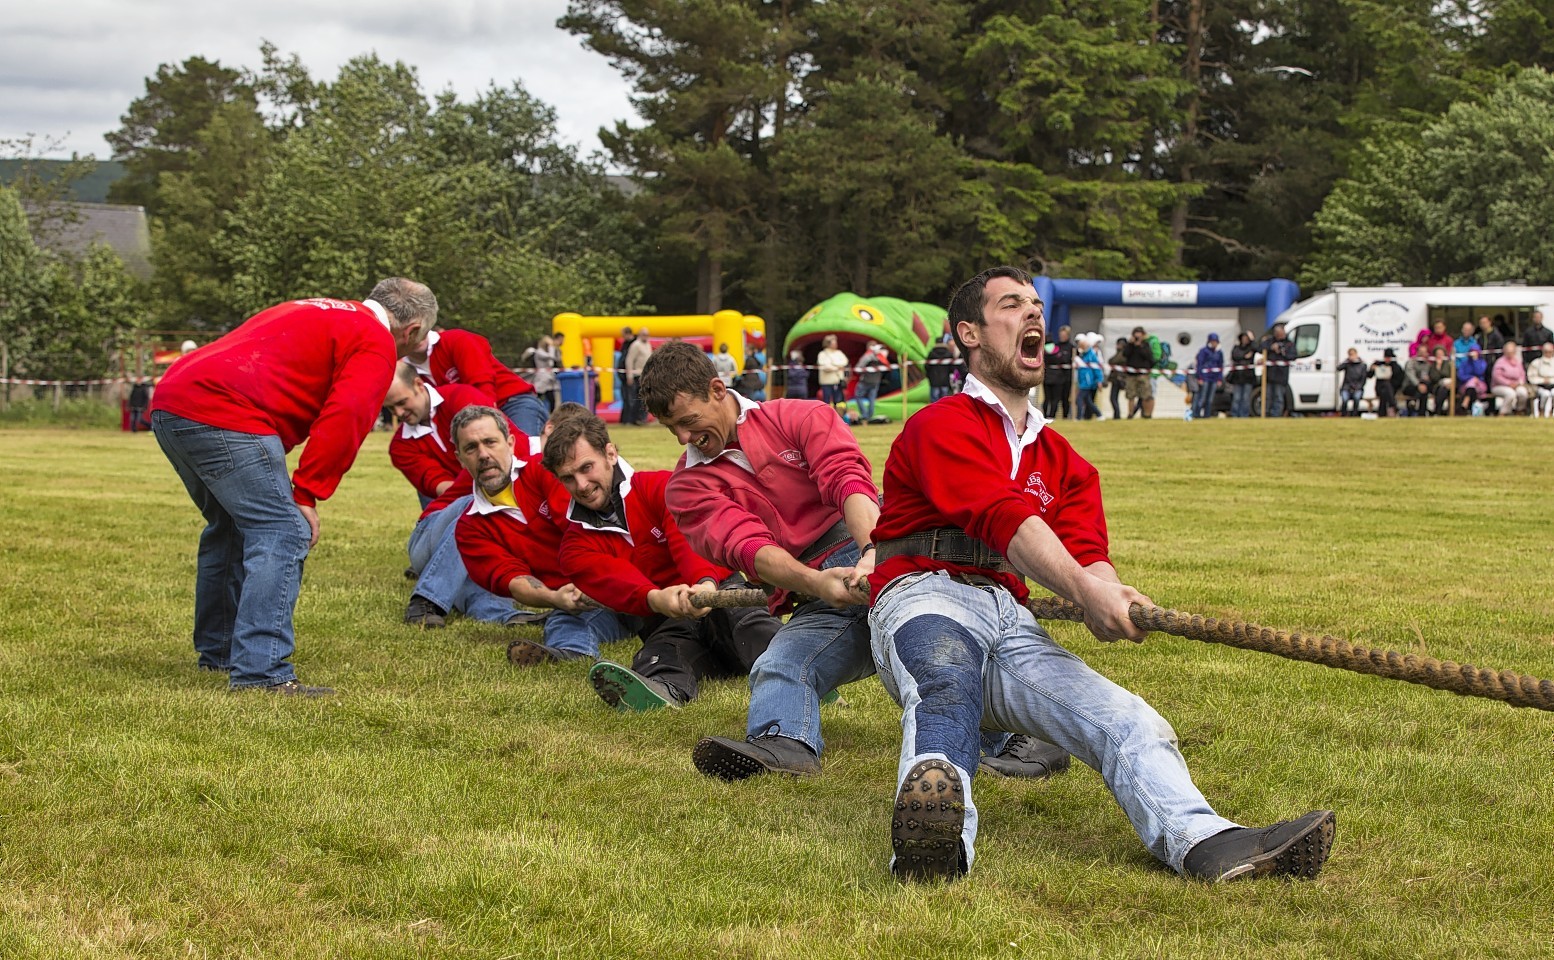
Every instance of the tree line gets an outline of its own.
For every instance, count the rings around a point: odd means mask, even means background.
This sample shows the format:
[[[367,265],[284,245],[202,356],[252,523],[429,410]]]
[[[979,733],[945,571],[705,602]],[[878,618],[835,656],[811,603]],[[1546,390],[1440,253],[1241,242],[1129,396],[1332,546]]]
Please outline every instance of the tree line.
[[[553,312],[709,312],[731,305],[765,316],[777,334],[807,307],[841,290],[940,301],[956,281],[990,262],[1016,262],[1053,275],[1153,279],[1297,277],[1302,283],[1554,281],[1554,252],[1543,230],[1554,135],[1554,26],[1547,5],[1525,0],[678,0],[572,0],[559,25],[611,62],[631,83],[636,117],[599,132],[606,154],[587,158],[557,138],[554,112],[514,80],[462,101],[449,91],[428,96],[412,66],[359,56],[326,81],[266,43],[254,70],[194,57],[158,68],[108,139],[128,171],[109,199],[144,205],[153,220],[153,278],[124,295],[147,327],[223,330],[270,303],[295,296],[356,294],[380,275],[404,273],[433,284],[451,321],[480,329],[511,350],[537,335]],[[0,286],[0,322],[16,329],[19,299]],[[14,215],[0,197],[0,242],[15,243]],[[626,191],[606,171],[632,178]]]

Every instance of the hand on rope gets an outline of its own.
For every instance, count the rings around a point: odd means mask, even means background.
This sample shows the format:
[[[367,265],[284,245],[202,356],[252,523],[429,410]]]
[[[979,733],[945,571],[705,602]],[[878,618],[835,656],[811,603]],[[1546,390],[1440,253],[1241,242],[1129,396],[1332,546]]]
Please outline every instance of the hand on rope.
[[[1358,646],[1331,635],[1316,636],[1281,631],[1241,621],[1219,620],[1135,602],[1129,607],[1129,619],[1142,630],[1273,654],[1281,657],[1416,684],[1463,695],[1498,700],[1513,706],[1554,711],[1554,680],[1542,679],[1508,670],[1496,670],[1395,651]],[[759,589],[730,589],[698,594],[691,600],[696,606],[717,607],[766,606],[767,595]],[[1031,601],[1029,607],[1037,619],[1084,622],[1084,613],[1079,606],[1055,596]]]

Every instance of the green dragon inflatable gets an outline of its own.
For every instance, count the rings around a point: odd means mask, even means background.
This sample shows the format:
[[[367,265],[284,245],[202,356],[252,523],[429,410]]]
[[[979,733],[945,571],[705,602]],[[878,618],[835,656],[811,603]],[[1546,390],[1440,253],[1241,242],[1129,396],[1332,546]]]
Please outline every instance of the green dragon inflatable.
[[[909,363],[906,388],[908,412],[914,412],[929,401],[929,392],[922,365],[929,351],[945,330],[947,311],[936,305],[887,297],[864,298],[848,291],[828,298],[807,311],[789,331],[784,344],[784,357],[797,349],[804,354],[806,363],[814,364],[825,336],[836,335],[840,349],[854,362],[861,358],[867,341],[874,340],[888,347],[893,361],[905,358]],[[897,392],[879,396],[879,412],[892,416],[900,414],[901,394]]]

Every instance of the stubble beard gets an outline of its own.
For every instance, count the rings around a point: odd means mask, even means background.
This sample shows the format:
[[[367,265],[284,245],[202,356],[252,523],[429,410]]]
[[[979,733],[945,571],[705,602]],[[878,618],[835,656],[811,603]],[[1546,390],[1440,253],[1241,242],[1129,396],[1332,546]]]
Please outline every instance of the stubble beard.
[[[985,344],[980,347],[976,375],[990,385],[1014,392],[1027,392],[1042,382],[1043,367],[1028,369],[1020,365],[1018,353],[1004,354]]]

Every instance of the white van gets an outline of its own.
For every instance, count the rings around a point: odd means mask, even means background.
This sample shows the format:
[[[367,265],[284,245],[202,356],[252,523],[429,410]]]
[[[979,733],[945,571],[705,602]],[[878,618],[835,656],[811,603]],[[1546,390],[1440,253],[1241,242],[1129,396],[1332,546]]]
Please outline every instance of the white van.
[[[1297,412],[1320,412],[1338,409],[1340,376],[1336,368],[1353,346],[1366,364],[1382,358],[1383,349],[1392,348],[1400,365],[1408,360],[1408,348],[1427,325],[1440,318],[1453,338],[1459,337],[1463,323],[1488,315],[1518,342],[1531,324],[1533,311],[1541,311],[1545,326],[1554,320],[1554,287],[1515,285],[1464,287],[1406,287],[1399,285],[1358,288],[1338,284],[1289,308],[1277,318],[1285,324],[1287,337],[1295,343],[1297,360],[1289,379]],[[1373,380],[1367,386],[1367,398],[1374,396]],[[1260,340],[1265,331],[1252,330]]]

